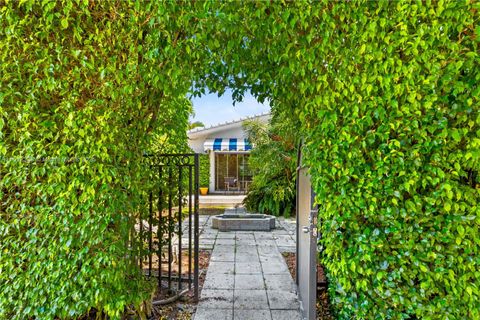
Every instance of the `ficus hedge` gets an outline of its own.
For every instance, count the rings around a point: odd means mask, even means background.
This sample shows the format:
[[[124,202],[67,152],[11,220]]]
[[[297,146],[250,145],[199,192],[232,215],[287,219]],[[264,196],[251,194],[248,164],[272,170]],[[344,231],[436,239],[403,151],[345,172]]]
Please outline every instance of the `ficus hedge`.
[[[0,319],[29,319],[77,318],[93,309],[112,318],[120,318],[127,307],[136,308],[151,297],[153,287],[146,282],[133,262],[138,253],[131,245],[130,232],[144,205],[148,171],[142,155],[148,150],[173,151],[185,145],[189,106],[184,97],[191,84],[193,68],[199,56],[199,50],[192,50],[191,37],[185,36],[191,29],[189,12],[173,3],[110,1],[11,1],[0,4]],[[175,134],[178,139],[164,139],[160,146],[150,140]],[[178,68],[180,60],[189,68]]]
[[[0,157],[0,215],[0,317],[21,319],[28,318],[76,317],[94,307],[118,318],[126,305],[138,304],[149,295],[125,254],[133,218],[140,208],[146,170],[139,159],[157,130],[161,130],[194,80],[196,94],[205,93],[205,87],[220,93],[230,86],[237,100],[249,89],[261,102],[268,98],[272,106],[299,120],[298,132],[303,136],[305,161],[309,166],[319,206],[320,229],[325,250],[320,258],[327,269],[332,303],[338,319],[474,319],[480,317],[479,198],[478,177],[480,153],[479,80],[479,3],[475,1],[376,1],[324,2],[145,2],[34,1],[10,2],[0,8]]]
[[[338,319],[474,319],[480,317],[480,253],[479,182],[480,156],[479,75],[480,7],[478,1],[337,1],[274,3],[256,2],[250,6],[235,3],[225,8],[224,33],[217,35],[222,46],[218,48],[215,73],[204,77],[204,83],[221,92],[225,86],[236,87],[241,95],[242,85],[249,88],[259,99],[269,98],[274,108],[285,110],[300,120],[299,130],[303,136],[305,163],[309,165],[318,203],[321,239],[324,249],[320,259],[328,271],[330,296]]]
[[[342,318],[365,318],[474,319],[480,317],[480,175],[480,54],[479,2],[451,1],[429,5],[421,2],[337,3],[330,7],[317,31],[324,44],[312,50],[324,60],[311,100],[299,114],[305,121],[307,162],[310,166],[318,202],[325,251],[323,259],[334,285],[330,289],[335,307]]]
[[[200,187],[209,187],[210,179],[210,160],[209,155],[202,154],[199,158],[199,183]]]

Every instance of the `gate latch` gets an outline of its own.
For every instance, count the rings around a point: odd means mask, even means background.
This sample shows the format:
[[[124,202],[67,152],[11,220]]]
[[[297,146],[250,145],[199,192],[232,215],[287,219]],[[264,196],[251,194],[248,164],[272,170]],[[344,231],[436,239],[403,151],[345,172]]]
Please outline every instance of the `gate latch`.
[[[318,210],[315,209],[310,211],[309,222],[309,226],[308,228],[311,233],[312,237],[317,237],[317,232],[318,234],[317,227],[317,222]],[[305,231],[305,226],[304,228],[304,233]]]

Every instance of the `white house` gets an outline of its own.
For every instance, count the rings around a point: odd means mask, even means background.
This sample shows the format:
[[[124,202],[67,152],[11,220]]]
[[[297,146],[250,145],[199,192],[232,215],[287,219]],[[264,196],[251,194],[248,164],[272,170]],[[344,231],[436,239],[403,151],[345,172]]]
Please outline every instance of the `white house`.
[[[259,121],[264,123],[268,122],[271,116],[269,113],[216,125],[206,128],[197,128],[187,132],[190,148],[196,153],[205,153],[209,155],[210,165],[209,193],[244,192],[248,190],[248,187],[252,180],[252,175],[249,169],[248,162],[249,153],[252,147],[246,136],[243,126],[243,122],[247,120]]]

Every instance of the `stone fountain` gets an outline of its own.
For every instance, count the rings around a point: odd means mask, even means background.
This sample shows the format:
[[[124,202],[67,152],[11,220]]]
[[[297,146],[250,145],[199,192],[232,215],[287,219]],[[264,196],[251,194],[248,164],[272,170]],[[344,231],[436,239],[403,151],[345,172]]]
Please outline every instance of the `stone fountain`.
[[[269,231],[275,228],[275,217],[269,215],[254,213],[249,213],[242,207],[237,207],[235,208],[225,209],[224,214],[215,216],[211,218],[212,222],[212,228],[217,229],[220,231]]]

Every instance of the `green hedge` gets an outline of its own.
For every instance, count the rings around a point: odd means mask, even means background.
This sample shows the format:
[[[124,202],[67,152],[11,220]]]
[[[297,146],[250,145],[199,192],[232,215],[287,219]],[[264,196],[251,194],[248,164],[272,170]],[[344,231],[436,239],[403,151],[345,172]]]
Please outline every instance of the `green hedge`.
[[[152,147],[152,140],[176,132],[184,139],[189,111],[183,99],[190,86],[190,79],[200,51],[192,48],[191,37],[182,36],[190,17],[174,3],[166,4],[123,1],[62,1],[12,1],[0,5],[0,170],[0,319],[30,319],[77,318],[93,309],[118,319],[128,307],[139,309],[143,301],[150,299],[153,286],[149,285],[133,263],[133,257],[139,253],[129,246],[129,234],[138,215],[143,210],[148,170],[144,165],[143,153]],[[167,142],[171,151],[186,144],[184,140]],[[180,68],[177,58],[189,68]]]
[[[299,112],[306,124],[306,156],[317,195],[325,251],[322,260],[329,272],[331,298],[340,318],[383,319],[480,319],[480,190],[479,186],[480,154],[480,53],[479,3],[460,1],[431,4],[396,2],[334,3],[326,10],[316,32],[324,45],[314,48],[315,55],[326,59],[316,86],[317,95],[310,97],[314,105]]]
[[[258,2],[251,6],[235,3],[223,8],[224,30],[216,36],[221,44],[215,51],[217,55],[213,74],[202,79],[213,90],[222,91],[227,85],[237,89],[233,93],[239,97],[248,87],[260,100],[268,98],[275,109],[283,110],[301,121],[298,128],[305,140],[305,161],[309,166],[319,205],[320,229],[325,250],[321,259],[327,270],[333,306],[338,319],[474,319],[480,317],[480,255],[479,180],[480,160],[479,73],[480,5],[478,1],[325,1],[318,2],[297,1],[288,3]]]
[[[200,187],[209,187],[210,173],[210,159],[208,154],[201,154],[199,157],[199,181]]]
[[[480,249],[478,173],[480,169],[479,64],[479,2],[470,1],[385,1],[325,2],[223,2],[167,3],[66,1],[62,3],[28,1],[8,3],[0,8],[0,155],[2,159],[0,167],[0,318],[74,318],[94,307],[118,318],[127,305],[138,305],[150,294],[126,255],[129,230],[142,202],[146,178],[140,155],[151,147],[151,140],[164,127],[173,128],[178,100],[195,83],[221,93],[231,86],[236,100],[247,90],[301,122],[297,129],[305,138],[305,155],[319,203],[320,230],[325,251],[321,259],[327,270],[333,306],[339,319],[472,319],[479,318]]]

